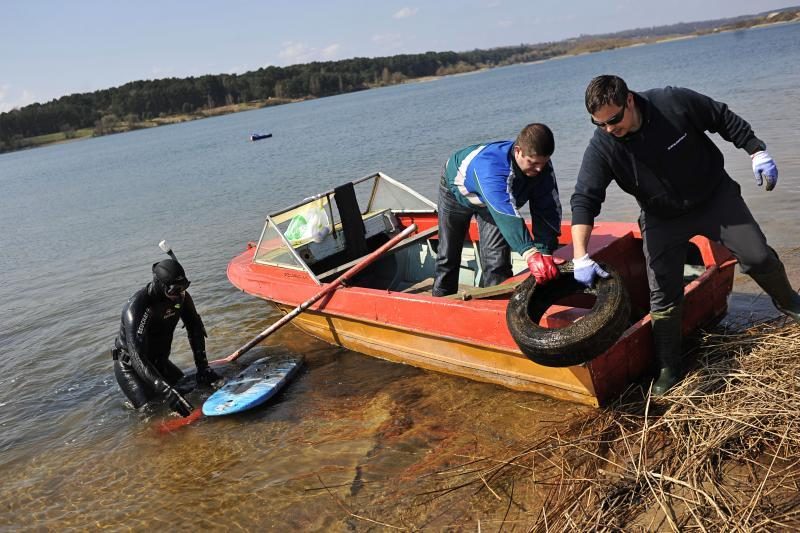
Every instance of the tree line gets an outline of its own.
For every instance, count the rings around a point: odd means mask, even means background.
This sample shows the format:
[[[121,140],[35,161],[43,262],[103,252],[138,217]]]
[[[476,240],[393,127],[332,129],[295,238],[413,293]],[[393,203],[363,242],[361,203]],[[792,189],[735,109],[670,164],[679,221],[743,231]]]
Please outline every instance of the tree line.
[[[0,114],[0,151],[14,149],[26,138],[61,132],[67,133],[82,128],[94,128],[97,135],[111,131],[109,126],[117,120],[133,123],[176,114],[189,114],[228,105],[273,99],[294,99],[321,97],[399,83],[408,79],[449,74],[519,62],[545,59],[566,53],[565,44],[524,45],[463,52],[432,52],[373,58],[354,58],[336,61],[316,62],[285,67],[268,67],[238,75],[234,74],[207,75],[196,77],[135,81],[113,88],[65,96],[46,103],[37,103]]]
[[[546,59],[569,53],[612,48],[646,40],[647,35],[664,35],[657,27],[601,36],[584,36],[557,42],[503,47],[462,52],[431,52],[372,58],[359,58],[277,67],[272,66],[240,74],[224,74],[195,77],[136,81],[117,87],[86,93],[68,95],[45,103],[36,103],[0,114],[0,152],[26,147],[26,139],[60,132],[67,138],[74,135],[75,129],[91,128],[96,136],[116,131],[115,125],[124,120],[130,130],[138,123],[162,117],[184,114],[189,115],[225,106],[257,101],[266,102],[321,97],[399,83],[409,79],[466,72],[478,69]],[[753,17],[752,24],[761,20]],[[693,24],[692,29],[696,31],[700,28]]]

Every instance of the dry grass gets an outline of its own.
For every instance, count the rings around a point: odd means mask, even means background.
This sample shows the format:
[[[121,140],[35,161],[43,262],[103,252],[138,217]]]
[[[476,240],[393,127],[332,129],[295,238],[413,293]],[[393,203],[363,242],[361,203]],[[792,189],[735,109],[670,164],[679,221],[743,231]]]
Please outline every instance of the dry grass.
[[[609,408],[562,427],[504,459],[482,458],[439,474],[450,479],[449,488],[436,491],[443,496],[468,486],[507,498],[509,507],[525,509],[531,531],[643,531],[668,530],[729,531],[800,530],[800,384],[800,327],[780,322],[755,326],[742,332],[705,334],[695,351],[696,365],[682,383],[661,399],[652,399],[637,388]],[[528,498],[514,497],[515,492],[529,494]]]

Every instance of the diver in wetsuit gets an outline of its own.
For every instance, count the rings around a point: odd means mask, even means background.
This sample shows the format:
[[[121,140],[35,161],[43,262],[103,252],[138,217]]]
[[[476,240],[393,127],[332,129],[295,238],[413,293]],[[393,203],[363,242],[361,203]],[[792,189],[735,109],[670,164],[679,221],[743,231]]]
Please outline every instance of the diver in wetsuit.
[[[157,397],[165,398],[172,410],[185,417],[191,413],[193,406],[174,386],[185,376],[182,371],[169,361],[173,334],[179,319],[185,326],[197,369],[196,379],[198,386],[207,386],[221,378],[209,367],[205,350],[205,329],[191,297],[186,290],[190,284],[180,263],[173,259],[166,259],[152,266],[153,280],[133,295],[123,307],[120,330],[112,350],[115,376],[122,390],[134,408],[138,409]]]

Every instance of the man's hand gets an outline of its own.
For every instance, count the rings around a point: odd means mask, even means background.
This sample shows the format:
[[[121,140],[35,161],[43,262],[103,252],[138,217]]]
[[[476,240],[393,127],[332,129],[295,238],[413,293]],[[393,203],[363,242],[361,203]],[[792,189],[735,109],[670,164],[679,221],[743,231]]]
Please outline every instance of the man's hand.
[[[213,370],[207,366],[205,368],[199,369],[196,374],[196,381],[198,386],[208,386],[222,378]]]
[[[574,270],[574,276],[575,280],[587,287],[593,286],[596,278],[598,276],[605,279],[611,276],[586,254],[579,258],[573,260]]]
[[[193,405],[172,387],[167,387],[166,392],[166,397],[169,407],[175,412],[184,417],[188,417],[194,409]]]
[[[532,253],[526,253],[526,259],[530,272],[534,277],[537,284],[544,284],[554,279],[560,274],[557,268],[552,255],[545,255],[533,249]]]
[[[766,179],[765,191],[770,191],[774,189],[778,180],[778,170],[774,161],[767,151],[759,151],[751,156],[752,162],[752,166],[757,186],[761,186]]]

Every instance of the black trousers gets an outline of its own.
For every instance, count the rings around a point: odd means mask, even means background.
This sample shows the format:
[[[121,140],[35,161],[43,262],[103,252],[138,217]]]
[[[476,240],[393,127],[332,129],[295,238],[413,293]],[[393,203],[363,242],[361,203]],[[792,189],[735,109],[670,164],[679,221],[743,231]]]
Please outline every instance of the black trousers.
[[[781,263],[776,253],[767,243],[766,238],[745,203],[738,183],[728,178],[719,185],[712,198],[702,206],[676,218],[665,219],[642,211],[639,222],[643,238],[650,294],[650,311],[659,311],[681,303],[683,296],[683,270],[690,238],[700,234],[727,247],[738,260],[743,273],[767,273],[779,268]]]
[[[130,362],[128,354],[121,350],[114,360],[114,371],[115,377],[121,389],[136,410],[160,395],[144,380],[137,374]],[[155,366],[168,383],[173,386],[183,378],[183,372],[169,360],[164,359],[162,363]]]
[[[511,249],[493,219],[488,209],[484,207],[465,207],[458,202],[442,178],[439,189],[438,204],[439,239],[433,288],[432,292],[433,296],[444,296],[456,293],[458,288],[458,278],[462,251],[468,229],[473,216],[477,217],[480,242],[480,251],[479,255],[482,271],[480,286],[487,287],[499,284],[512,276]]]

